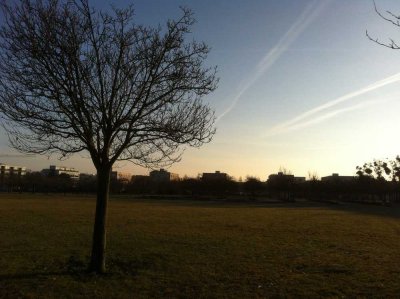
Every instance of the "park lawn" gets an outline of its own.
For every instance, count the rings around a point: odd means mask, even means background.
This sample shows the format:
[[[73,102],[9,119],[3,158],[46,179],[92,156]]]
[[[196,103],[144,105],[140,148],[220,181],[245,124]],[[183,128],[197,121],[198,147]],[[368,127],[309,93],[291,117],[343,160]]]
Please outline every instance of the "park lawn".
[[[398,297],[400,293],[400,206],[386,207],[375,206],[298,204],[268,205],[185,201],[149,201],[115,197],[109,202],[108,273],[100,276],[85,273],[89,257],[94,209],[94,197],[51,195],[0,194],[0,297],[9,298],[96,298],[195,298],[344,297]]]

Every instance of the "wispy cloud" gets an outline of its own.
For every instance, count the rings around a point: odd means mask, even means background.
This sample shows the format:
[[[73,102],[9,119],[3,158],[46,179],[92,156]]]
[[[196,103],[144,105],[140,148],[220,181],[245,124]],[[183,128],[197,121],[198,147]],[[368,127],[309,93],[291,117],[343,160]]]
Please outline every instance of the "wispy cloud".
[[[365,102],[345,108],[338,109],[321,115],[317,114],[321,112],[337,105],[351,100],[361,95],[366,93],[400,81],[400,73],[397,74],[376,82],[356,91],[350,93],[333,100],[309,110],[289,120],[276,125],[267,132],[267,136],[277,135],[277,134],[302,128],[318,123],[335,116],[338,114],[361,108],[380,101],[371,101]]]
[[[255,68],[253,73],[246,81],[242,82],[237,93],[233,98],[231,103],[228,108],[219,115],[216,121],[218,122],[221,119],[233,109],[243,95],[262,75],[266,73],[269,69],[298,37],[315,19],[321,12],[332,0],[314,0],[308,4],[301,14],[277,43],[260,61]]]

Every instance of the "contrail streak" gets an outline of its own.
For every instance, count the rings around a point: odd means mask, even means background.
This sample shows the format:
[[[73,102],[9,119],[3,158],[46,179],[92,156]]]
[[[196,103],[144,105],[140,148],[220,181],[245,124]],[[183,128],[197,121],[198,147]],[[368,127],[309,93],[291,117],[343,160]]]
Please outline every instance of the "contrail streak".
[[[337,109],[335,110],[316,117],[310,120],[295,124],[286,128],[285,131],[291,131],[296,130],[313,125],[318,124],[326,120],[334,117],[340,114],[352,111],[361,109],[374,104],[381,103],[382,101],[375,100],[373,101],[368,101],[353,105],[348,107]],[[273,132],[271,132],[270,135],[273,135]]]
[[[267,135],[271,136],[280,133],[285,132],[294,128],[298,128],[303,127],[301,121],[319,112],[327,109],[337,105],[344,102],[348,101],[356,97],[366,93],[383,87],[390,84],[400,81],[400,73],[397,74],[376,82],[361,89],[350,93],[328,102],[322,105],[318,106],[299,115],[270,129]],[[310,120],[303,123],[312,123],[314,120]]]
[[[229,107],[219,115],[215,122],[217,122],[232,110],[237,104],[242,95],[274,64],[287,49],[320,13],[332,0],[323,0],[325,1],[316,0],[308,4],[301,14],[279,41],[261,60],[257,65],[251,78],[241,84],[242,85],[238,92],[234,97]]]

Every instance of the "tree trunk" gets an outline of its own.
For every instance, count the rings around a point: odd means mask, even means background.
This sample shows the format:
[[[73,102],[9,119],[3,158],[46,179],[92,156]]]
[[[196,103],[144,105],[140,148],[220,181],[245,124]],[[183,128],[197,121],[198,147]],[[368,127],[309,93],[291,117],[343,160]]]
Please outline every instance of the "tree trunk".
[[[93,237],[91,257],[89,268],[89,272],[101,273],[105,273],[106,268],[105,265],[106,239],[106,222],[107,206],[109,195],[110,175],[111,167],[104,167],[97,170],[97,197],[95,219],[94,227],[93,232]]]

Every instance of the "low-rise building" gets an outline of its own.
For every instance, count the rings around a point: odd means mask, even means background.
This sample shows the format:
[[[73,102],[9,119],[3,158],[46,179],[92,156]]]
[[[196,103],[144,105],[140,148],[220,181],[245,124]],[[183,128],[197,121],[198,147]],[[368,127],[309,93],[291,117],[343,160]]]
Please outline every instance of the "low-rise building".
[[[9,179],[20,178],[26,175],[26,167],[16,166],[7,165],[7,164],[0,163],[0,185],[3,186]]]
[[[155,182],[166,182],[179,180],[179,175],[174,173],[169,172],[164,169],[159,169],[161,170],[155,170],[151,171],[149,175],[150,179],[151,180]]]
[[[20,177],[25,175],[26,173],[26,167],[16,166],[7,165],[2,163],[0,163],[0,177],[5,178],[3,177],[16,176]]]
[[[215,173],[203,173],[202,176],[202,180],[207,181],[223,180],[227,180],[228,178],[228,177],[227,173],[225,173],[218,171],[213,172]]]
[[[268,180],[268,182],[272,182],[270,183],[285,181],[296,183],[302,183],[306,181],[306,178],[304,177],[297,177],[291,174],[285,174],[282,172],[278,172],[277,174],[273,174],[269,175]]]
[[[295,184],[296,183],[304,183],[306,181],[306,177],[296,177],[296,176],[293,178]]]
[[[17,166],[13,166],[1,163],[0,164],[0,188],[3,190],[13,188],[12,186],[22,177],[26,175],[26,167]]]
[[[116,171],[112,171],[110,176],[111,180],[117,180],[124,183],[129,183],[132,177],[132,175],[131,173],[127,173]]]
[[[150,176],[144,175],[133,175],[131,179],[133,183],[134,182],[142,181],[146,181],[150,180]]]
[[[96,179],[96,175],[94,174],[84,173],[80,173],[79,176],[79,180],[83,181],[87,180],[91,180]]]
[[[321,181],[326,182],[349,182],[353,181],[358,177],[352,176],[341,176],[337,173],[333,173],[333,174],[329,176],[321,177]]]
[[[47,176],[51,176],[68,175],[71,179],[75,179],[78,180],[80,175],[79,171],[74,168],[67,167],[63,166],[59,166],[51,165],[50,166],[48,169],[44,169],[42,170],[42,174]]]

